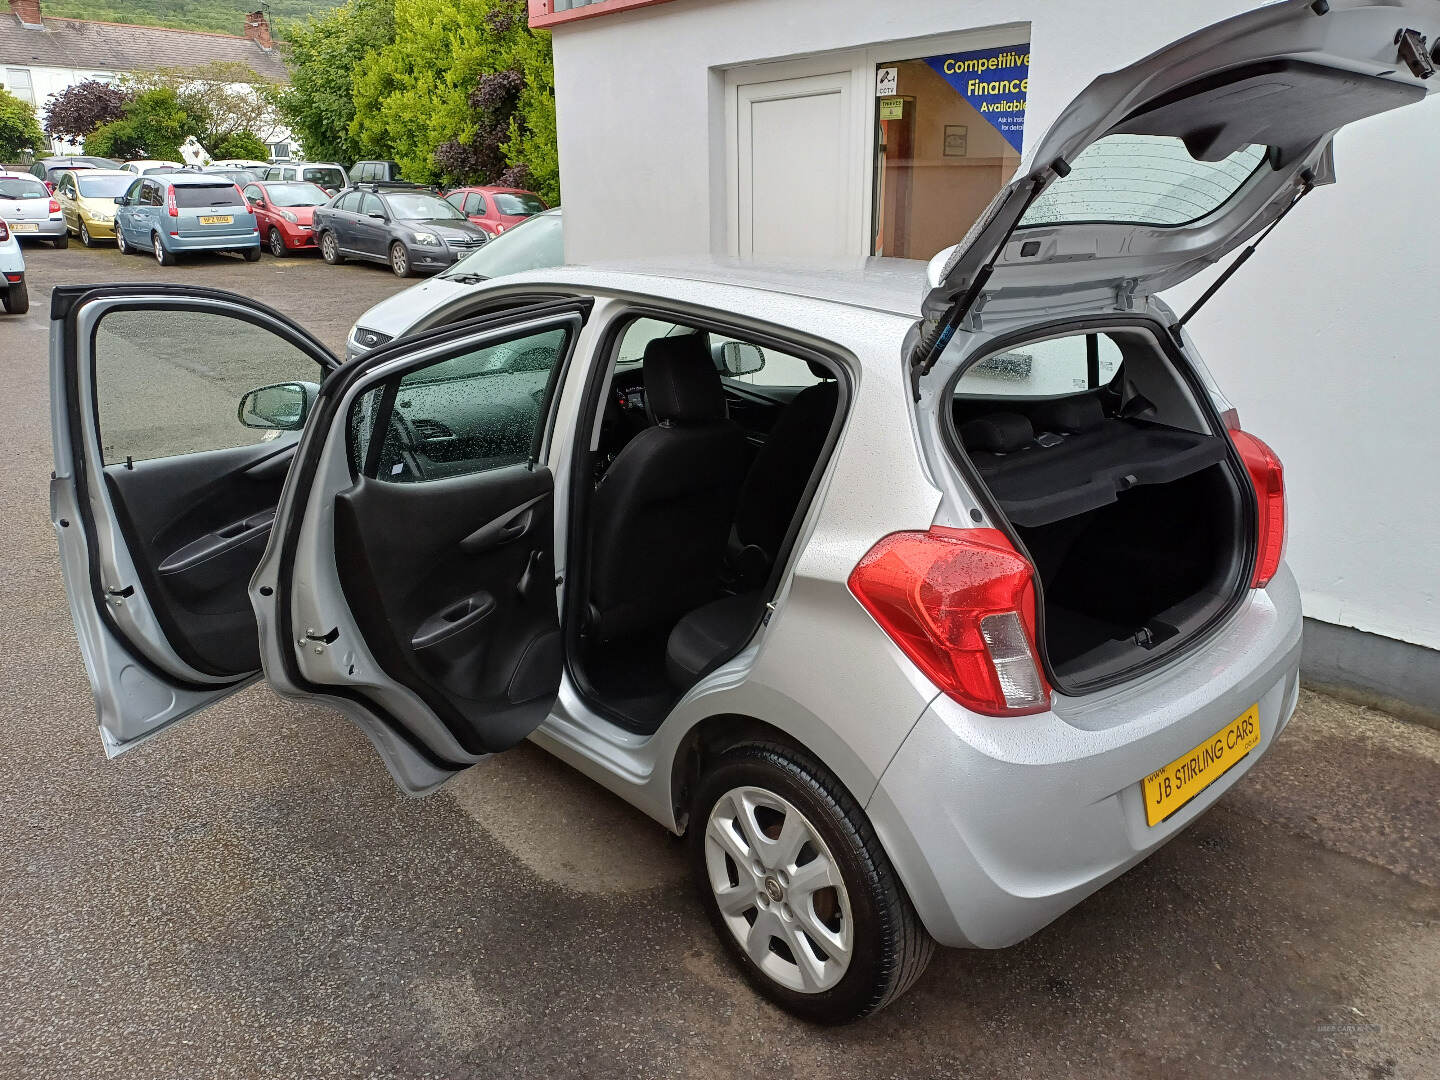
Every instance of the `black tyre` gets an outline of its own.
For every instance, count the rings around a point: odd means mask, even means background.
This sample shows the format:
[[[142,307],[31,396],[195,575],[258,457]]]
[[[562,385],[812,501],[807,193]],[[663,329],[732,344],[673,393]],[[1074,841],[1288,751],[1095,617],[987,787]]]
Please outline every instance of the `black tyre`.
[[[70,240],[68,230],[52,240],[53,246],[57,249],[64,249],[68,248]]]
[[[276,228],[272,227],[269,231],[268,238],[268,244],[270,252],[274,257],[281,258],[287,257],[290,253],[284,241],[283,234]]]
[[[825,1024],[847,1023],[884,1007],[904,993],[923,972],[935,949],[861,807],[828,771],[799,750],[758,743],[731,750],[717,760],[698,782],[689,826],[692,867],[706,909],[723,943],[756,990],[802,1019]]]
[[[261,257],[261,248],[258,246],[243,249],[242,253],[246,262],[258,262]]]
[[[82,220],[79,227],[79,238],[83,246],[88,247],[93,247],[95,242],[88,230],[87,224]]]
[[[408,259],[408,253],[402,243],[395,242],[390,245],[389,252],[389,259],[392,272],[397,276],[404,278],[414,276],[414,271]]]
[[[327,264],[339,265],[346,261],[339,248],[338,241],[334,233],[330,231],[324,231],[319,239],[322,257]]]
[[[0,297],[8,314],[18,315],[25,314],[29,308],[28,288],[24,281],[10,285]]]
[[[154,257],[160,266],[174,266],[177,258],[165,248],[159,234],[152,234],[152,245]]]

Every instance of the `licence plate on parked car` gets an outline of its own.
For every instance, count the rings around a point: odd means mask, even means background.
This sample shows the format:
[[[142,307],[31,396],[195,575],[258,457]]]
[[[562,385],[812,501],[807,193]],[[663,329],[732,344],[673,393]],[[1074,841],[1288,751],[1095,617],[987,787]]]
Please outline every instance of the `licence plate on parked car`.
[[[212,225],[229,224],[233,223],[233,216],[229,215],[213,215],[211,216],[201,216],[199,220],[202,225]]]
[[[1213,736],[1145,778],[1143,784],[1148,826],[1154,826],[1178,810],[1245,757],[1260,741],[1257,704],[1252,706]]]
[[[12,231],[20,233],[38,232],[40,226],[36,223],[24,222],[16,222],[11,225]]]

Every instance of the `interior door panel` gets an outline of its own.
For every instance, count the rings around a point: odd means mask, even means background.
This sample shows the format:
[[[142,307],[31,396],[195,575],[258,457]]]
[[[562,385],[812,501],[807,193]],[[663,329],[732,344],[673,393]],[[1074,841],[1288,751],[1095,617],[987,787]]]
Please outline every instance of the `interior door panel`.
[[[142,581],[169,639],[179,655],[197,669],[215,675],[240,675],[260,668],[256,622],[246,589],[266,547],[287,471],[295,450],[294,434],[281,441],[111,466],[104,471],[107,488]]]
[[[388,675],[418,693],[470,753],[490,753],[513,747],[540,723],[552,705],[561,675],[561,642],[555,593],[553,544],[554,480],[549,469],[522,464],[422,483],[393,483],[365,476],[335,499],[336,562],[347,602],[371,651]]]

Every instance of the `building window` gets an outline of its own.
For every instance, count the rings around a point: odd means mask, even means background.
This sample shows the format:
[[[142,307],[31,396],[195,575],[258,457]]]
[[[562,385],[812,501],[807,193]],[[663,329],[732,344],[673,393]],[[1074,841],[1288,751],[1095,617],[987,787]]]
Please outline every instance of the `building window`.
[[[9,92],[21,100],[33,106],[35,101],[30,71],[26,68],[12,68],[5,68],[5,85]]]
[[[880,64],[875,72],[877,92],[872,254],[924,260],[961,239],[1020,164],[1028,86],[1029,44],[1017,44]]]

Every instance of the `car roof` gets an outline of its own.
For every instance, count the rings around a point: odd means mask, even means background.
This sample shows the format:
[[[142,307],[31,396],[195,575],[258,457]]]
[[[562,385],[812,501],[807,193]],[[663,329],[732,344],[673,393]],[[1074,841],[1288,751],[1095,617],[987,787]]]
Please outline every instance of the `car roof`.
[[[550,272],[593,276],[597,282],[614,278],[616,288],[630,288],[619,281],[620,276],[731,287],[754,292],[873,310],[911,318],[918,317],[926,283],[926,261],[877,257],[841,260],[755,260],[713,256],[699,256],[664,259],[628,260],[560,268]],[[666,287],[665,295],[673,295],[674,285]]]
[[[134,174],[124,170],[115,169],[93,168],[75,171],[86,171],[87,175],[100,176],[120,176],[134,178]],[[67,171],[65,170],[56,170],[59,171]]]

